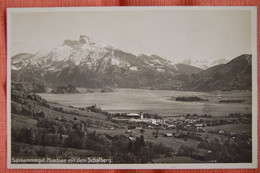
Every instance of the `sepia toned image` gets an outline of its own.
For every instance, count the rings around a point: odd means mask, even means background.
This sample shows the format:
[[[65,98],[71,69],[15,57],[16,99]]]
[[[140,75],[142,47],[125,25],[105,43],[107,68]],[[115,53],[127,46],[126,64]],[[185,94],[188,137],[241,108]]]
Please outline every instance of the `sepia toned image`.
[[[256,37],[256,8],[252,7],[144,7],[104,8],[12,8],[7,11],[8,55],[7,62],[8,148],[8,168],[39,168],[138,169],[203,168],[254,168],[257,164],[257,72]]]

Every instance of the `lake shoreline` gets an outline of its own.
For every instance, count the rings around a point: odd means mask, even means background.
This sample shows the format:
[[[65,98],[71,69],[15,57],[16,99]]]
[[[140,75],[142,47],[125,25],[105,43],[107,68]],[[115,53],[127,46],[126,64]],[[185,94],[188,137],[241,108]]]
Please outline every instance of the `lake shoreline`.
[[[81,107],[85,107],[90,106],[95,104],[103,110],[114,113],[117,112],[124,113],[131,112],[136,113],[140,112],[157,113],[163,116],[176,116],[189,113],[204,114],[210,114],[218,116],[224,115],[228,115],[230,113],[251,113],[251,97],[250,92],[225,92],[220,94],[216,92],[212,93],[184,91],[162,90],[157,90],[120,88],[112,92],[99,93],[99,92],[90,93],[68,94],[39,93],[38,95],[51,102],[56,102],[68,106]],[[196,96],[209,101],[205,102],[182,102],[170,100],[168,98],[173,97],[183,97]],[[236,99],[243,100],[247,100],[243,103],[229,103],[228,105],[224,103],[219,103],[220,100],[228,100],[228,99],[232,100]]]

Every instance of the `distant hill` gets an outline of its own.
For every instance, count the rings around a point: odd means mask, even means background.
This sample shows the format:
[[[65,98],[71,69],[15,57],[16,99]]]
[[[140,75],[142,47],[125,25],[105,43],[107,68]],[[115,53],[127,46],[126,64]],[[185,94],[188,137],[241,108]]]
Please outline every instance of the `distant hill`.
[[[182,74],[190,75],[195,73],[199,73],[199,72],[203,71],[203,70],[197,67],[192,66],[184,64],[176,64],[176,66],[179,70],[179,73]]]
[[[33,54],[25,53],[21,53],[19,54],[18,54],[12,57],[12,63],[15,64],[16,64],[25,60],[31,57],[32,55]]]
[[[216,65],[225,64],[229,61],[228,60],[224,58],[220,58],[216,60],[209,60],[211,59],[205,60],[190,59],[186,59],[182,61],[182,64],[190,65],[196,67],[200,68],[204,70],[205,70]]]
[[[69,84],[67,85],[60,86],[50,92],[60,94],[69,93],[79,93],[79,91],[73,86]]]
[[[196,74],[191,75],[186,84],[185,89],[190,90],[202,91],[225,90],[251,90],[252,84],[252,67],[251,63],[252,59],[252,55],[246,54],[237,57],[225,64],[217,65]]]
[[[44,93],[48,90],[46,88],[43,84],[36,82],[12,82],[11,86],[12,90],[17,90],[22,92],[31,93]]]

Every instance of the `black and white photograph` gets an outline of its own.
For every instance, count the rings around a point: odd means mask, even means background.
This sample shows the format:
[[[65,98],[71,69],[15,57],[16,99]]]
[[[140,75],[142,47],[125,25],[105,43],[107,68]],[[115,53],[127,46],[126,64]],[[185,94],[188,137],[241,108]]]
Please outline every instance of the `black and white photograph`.
[[[256,7],[71,7],[69,8],[8,8],[7,13],[7,87],[8,168],[15,168],[110,169],[138,169],[249,168],[257,168],[257,65],[256,42]]]

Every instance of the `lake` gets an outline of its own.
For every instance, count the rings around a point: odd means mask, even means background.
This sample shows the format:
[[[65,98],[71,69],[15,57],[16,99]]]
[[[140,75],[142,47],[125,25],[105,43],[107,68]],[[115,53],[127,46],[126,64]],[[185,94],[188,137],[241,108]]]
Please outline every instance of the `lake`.
[[[183,91],[161,90],[135,89],[116,89],[116,92],[98,93],[99,92],[91,93],[84,92],[77,94],[62,94],[44,93],[38,94],[49,101],[56,102],[65,105],[69,105],[77,107],[85,107],[90,106],[95,104],[103,110],[110,112],[120,112],[124,113],[129,112],[136,113],[141,111],[146,112],[153,113],[157,113],[163,116],[175,116],[189,113],[194,114],[209,114],[219,116],[226,115],[230,113],[251,113],[252,106],[251,105],[251,93],[245,93],[241,92],[233,93],[215,93],[195,92]],[[202,102],[181,102],[169,100],[170,97],[177,97],[179,96],[197,96],[204,99],[208,99],[210,101]],[[226,99],[242,99],[246,101],[242,103],[218,103],[219,100],[223,100]]]

